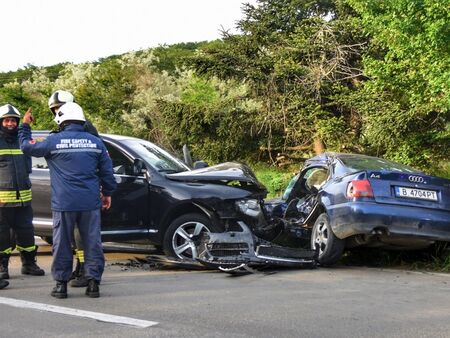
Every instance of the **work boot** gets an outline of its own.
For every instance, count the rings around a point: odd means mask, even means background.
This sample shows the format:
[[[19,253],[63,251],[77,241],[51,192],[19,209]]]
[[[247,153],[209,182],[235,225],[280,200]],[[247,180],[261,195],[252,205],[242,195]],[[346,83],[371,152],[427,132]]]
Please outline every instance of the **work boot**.
[[[1,279],[0,280],[0,289],[2,289],[9,285],[9,282],[5,280]]]
[[[88,278],[85,276],[84,271],[84,263],[80,263],[78,259],[77,261],[77,266],[75,270],[72,274],[73,276],[75,273],[75,278],[70,281],[69,285],[72,287],[84,287],[88,286],[88,282],[89,282]]]
[[[57,281],[56,286],[52,289],[51,296],[55,297],[60,299],[67,298],[67,282],[63,281]]]
[[[97,298],[100,296],[99,287],[99,282],[94,279],[89,279],[88,282],[88,286],[87,286],[85,294],[90,297],[93,298]]]
[[[9,275],[8,268],[10,255],[8,254],[0,254],[0,279],[9,279]]]
[[[32,251],[31,252],[21,251],[20,253],[22,264],[22,266],[21,273],[25,275],[42,276],[45,274],[44,270],[39,267],[36,263],[36,261],[37,247]]]

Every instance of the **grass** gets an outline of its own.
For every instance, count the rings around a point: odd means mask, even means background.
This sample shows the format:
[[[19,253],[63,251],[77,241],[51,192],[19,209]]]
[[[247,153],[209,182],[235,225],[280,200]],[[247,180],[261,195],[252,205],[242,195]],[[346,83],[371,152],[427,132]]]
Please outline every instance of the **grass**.
[[[295,168],[284,169],[280,169],[276,167],[270,166],[263,164],[257,164],[252,167],[258,180],[267,188],[268,192],[267,199],[278,197],[282,195],[289,182],[295,174],[295,170],[299,171],[301,169],[299,167]]]

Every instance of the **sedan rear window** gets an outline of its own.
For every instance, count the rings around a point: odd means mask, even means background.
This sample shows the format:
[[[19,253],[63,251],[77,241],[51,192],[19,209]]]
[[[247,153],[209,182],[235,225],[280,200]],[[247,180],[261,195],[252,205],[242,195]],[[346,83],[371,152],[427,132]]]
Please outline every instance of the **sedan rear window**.
[[[351,172],[355,172],[363,170],[368,170],[391,171],[413,173],[419,173],[420,171],[408,166],[394,162],[388,160],[375,157],[367,156],[353,156],[349,155],[347,156],[340,156],[339,158],[341,161]]]

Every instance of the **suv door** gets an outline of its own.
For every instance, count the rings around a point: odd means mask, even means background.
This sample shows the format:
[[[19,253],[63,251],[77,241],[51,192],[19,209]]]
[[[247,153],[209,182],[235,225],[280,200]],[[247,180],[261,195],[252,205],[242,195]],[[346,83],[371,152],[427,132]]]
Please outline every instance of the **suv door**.
[[[112,198],[112,204],[110,209],[102,212],[102,236],[103,240],[117,241],[138,240],[148,240],[149,226],[149,185],[147,179],[143,176],[135,176],[133,173],[133,159],[120,148],[120,144],[116,145],[104,140],[104,143],[108,151],[113,164],[113,169],[117,184],[117,188],[114,192]]]
[[[32,198],[33,218],[33,222],[36,234],[43,237],[46,236],[52,236],[52,222],[51,199],[51,191],[49,171],[46,160],[43,158],[32,157],[32,172],[30,175],[30,179],[32,182]]]

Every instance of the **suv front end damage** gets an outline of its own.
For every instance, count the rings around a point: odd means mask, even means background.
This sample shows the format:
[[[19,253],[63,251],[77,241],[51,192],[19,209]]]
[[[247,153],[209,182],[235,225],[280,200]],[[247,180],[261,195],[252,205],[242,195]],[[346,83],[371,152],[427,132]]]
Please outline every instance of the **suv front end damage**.
[[[316,267],[317,252],[313,250],[280,246],[260,238],[253,234],[249,227],[244,222],[238,221],[240,231],[229,231],[222,233],[213,233],[205,234],[199,239],[198,248],[198,261],[205,266],[219,269],[228,272],[235,272],[245,270],[249,268],[271,266],[276,266],[304,268],[312,268]]]

